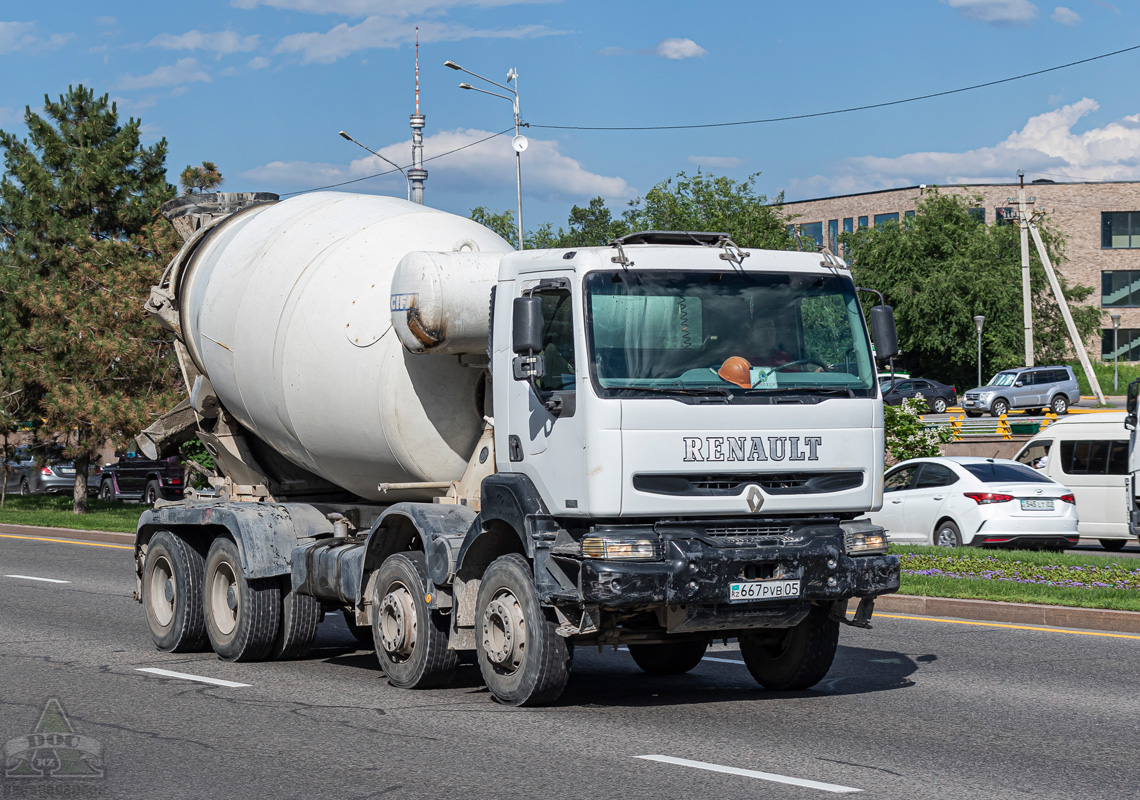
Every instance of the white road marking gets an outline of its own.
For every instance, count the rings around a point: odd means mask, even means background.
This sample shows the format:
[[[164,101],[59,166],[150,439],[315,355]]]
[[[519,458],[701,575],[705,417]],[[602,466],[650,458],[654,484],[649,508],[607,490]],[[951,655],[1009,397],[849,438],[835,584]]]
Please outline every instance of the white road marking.
[[[154,668],[138,668],[137,671],[154,674],[161,676],[200,682],[233,688],[248,687],[250,684],[241,683],[195,675]]]
[[[740,660],[719,658],[714,657],[710,656],[704,656],[701,661],[709,661],[721,663],[737,664],[742,665],[746,662]]]
[[[635,758],[736,775],[809,788],[834,793],[851,793],[864,791],[857,788],[808,780],[787,776],[714,764],[706,762],[696,761],[660,755],[642,755]]]
[[[71,581],[31,576],[11,574],[4,576],[9,578],[30,580],[37,581],[61,584],[67,584]]]

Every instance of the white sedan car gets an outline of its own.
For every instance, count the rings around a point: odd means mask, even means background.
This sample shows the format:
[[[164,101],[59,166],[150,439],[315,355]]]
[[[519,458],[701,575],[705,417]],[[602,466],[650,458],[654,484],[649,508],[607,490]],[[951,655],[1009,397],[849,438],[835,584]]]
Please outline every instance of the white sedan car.
[[[1070,490],[1033,469],[1012,460],[975,457],[935,457],[908,460],[890,469],[885,476],[882,510],[868,515],[872,522],[885,528],[891,542],[947,546],[1007,546],[1060,549],[1076,545],[1078,519],[1074,497]]]

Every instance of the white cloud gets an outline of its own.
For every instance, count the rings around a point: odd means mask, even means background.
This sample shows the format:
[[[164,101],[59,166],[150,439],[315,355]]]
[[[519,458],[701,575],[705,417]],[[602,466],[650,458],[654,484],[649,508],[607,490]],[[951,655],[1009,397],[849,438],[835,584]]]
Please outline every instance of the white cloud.
[[[672,60],[681,60],[689,58],[705,56],[707,51],[692,40],[687,38],[670,38],[662,41],[653,49],[656,56]]]
[[[220,55],[238,52],[248,52],[257,48],[259,35],[242,36],[232,31],[222,31],[208,34],[195,29],[179,35],[162,34],[152,39],[148,44],[166,49],[183,50],[204,50],[216,52]]]
[[[744,163],[742,159],[736,157],[714,156],[695,156],[688,156],[688,161],[700,167],[705,167],[719,169],[733,169],[739,167]]]
[[[263,69],[269,67],[271,63],[270,59],[260,56],[251,59],[247,65],[250,69],[257,70]]]
[[[636,193],[623,178],[599,175],[588,171],[576,160],[562,153],[558,141],[530,138],[530,145],[522,159],[522,175],[524,198],[580,201],[601,195],[608,200],[632,198]],[[514,192],[515,176],[515,156],[507,137],[500,137],[424,164],[429,171],[428,190],[441,193],[476,193],[500,186]],[[240,177],[279,189],[304,189],[337,183],[389,171],[391,167],[372,155],[351,161],[347,166],[322,162],[273,162],[242,173]],[[470,128],[438,133],[425,138],[425,152],[428,157],[460,148],[490,136],[490,132]],[[403,176],[396,173],[344,189],[350,191],[381,191],[403,197],[406,185]],[[376,151],[398,164],[407,165],[410,154],[410,142],[399,142]]]
[[[341,23],[323,34],[314,32],[294,34],[283,38],[276,47],[276,52],[300,54],[304,62],[330,63],[358,51],[374,48],[392,48],[407,44],[414,39],[417,22],[414,18],[398,18],[387,15],[369,16],[357,25]],[[507,29],[475,29],[464,25],[438,21],[422,21],[418,21],[420,41],[426,43],[450,42],[477,38],[500,39],[527,39],[564,33],[542,25],[525,25]]]
[[[1057,6],[1051,16],[1054,21],[1067,26],[1072,26],[1076,25],[1081,21],[1081,17],[1077,13],[1066,7],[1062,6]]]
[[[196,82],[210,82],[210,76],[200,68],[196,59],[187,58],[178,60],[174,65],[163,66],[146,75],[136,76],[128,74],[120,77],[116,85],[117,89],[126,91],[141,89],[150,89]]]
[[[797,197],[851,193],[928,183],[945,184],[1011,182],[1017,169],[1070,177],[1075,180],[1140,180],[1140,114],[1128,116],[1104,126],[1077,133],[1072,130],[1081,119],[1100,108],[1094,99],[1084,98],[1077,102],[1030,118],[1025,125],[998,144],[957,153],[939,152],[917,152],[894,158],[867,156],[844,160],[835,175],[821,175],[790,182],[788,193]]]
[[[0,54],[14,53],[24,51],[42,51],[50,49],[57,49],[73,38],[75,34],[51,34],[45,39],[35,34],[36,22],[8,22],[0,21]]]
[[[1027,0],[941,0],[951,7],[959,10],[961,14],[967,18],[987,23],[1006,24],[1024,24],[1035,20],[1039,12],[1035,4]]]

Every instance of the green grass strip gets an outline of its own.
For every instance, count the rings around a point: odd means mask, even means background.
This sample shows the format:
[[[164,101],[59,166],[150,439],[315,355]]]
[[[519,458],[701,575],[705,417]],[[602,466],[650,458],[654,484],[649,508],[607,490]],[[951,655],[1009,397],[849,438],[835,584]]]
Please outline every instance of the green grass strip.
[[[4,508],[0,510],[0,523],[74,529],[85,529],[129,533],[135,532],[140,514],[149,506],[118,501],[103,501],[93,498],[88,498],[88,511],[84,514],[73,514],[71,495],[63,496],[35,495],[31,496],[11,495],[5,498]]]

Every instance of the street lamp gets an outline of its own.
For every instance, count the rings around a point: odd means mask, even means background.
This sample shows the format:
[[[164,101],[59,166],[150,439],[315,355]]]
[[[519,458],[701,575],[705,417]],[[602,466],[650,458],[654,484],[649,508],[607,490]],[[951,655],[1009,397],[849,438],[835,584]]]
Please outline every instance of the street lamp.
[[[1121,317],[1121,314],[1110,314],[1113,326],[1114,340],[1113,348],[1114,366],[1114,393],[1118,391],[1118,334]]]
[[[411,182],[403,168],[388,159],[375,151],[356,140],[345,131],[343,130],[338,132],[341,137],[357,145],[388,164],[396,168],[405,178],[407,185],[407,197],[410,202],[411,198]]]
[[[978,378],[977,385],[982,387],[982,368],[981,364],[982,340],[982,333],[985,317],[981,315],[973,317],[977,332],[977,360]]]
[[[528,146],[527,138],[519,133],[520,124],[519,97],[517,89],[517,71],[511,67],[507,74],[507,83],[514,86],[500,84],[483,76],[466,69],[449,59],[443,64],[449,68],[463,72],[510,93],[511,97],[473,86],[467,83],[460,83],[458,88],[479,92],[504,99],[512,103],[515,135],[511,142],[516,154],[516,176],[518,223],[518,250],[524,249],[521,189],[521,154]]]

